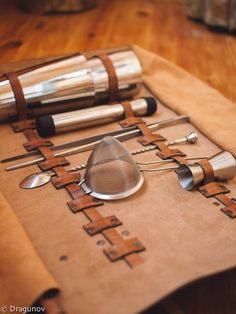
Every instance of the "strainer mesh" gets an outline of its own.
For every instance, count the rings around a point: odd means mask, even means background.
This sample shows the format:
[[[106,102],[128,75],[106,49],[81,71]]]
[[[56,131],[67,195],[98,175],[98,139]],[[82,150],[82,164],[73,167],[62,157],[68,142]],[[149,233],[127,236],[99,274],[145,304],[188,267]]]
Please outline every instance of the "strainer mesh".
[[[118,194],[125,193],[130,190],[136,187],[139,183],[141,178],[141,174],[138,169],[136,164],[131,155],[119,141],[112,137],[105,137],[95,148],[89,158],[87,165],[85,177],[85,181],[88,188],[97,193],[110,196]]]

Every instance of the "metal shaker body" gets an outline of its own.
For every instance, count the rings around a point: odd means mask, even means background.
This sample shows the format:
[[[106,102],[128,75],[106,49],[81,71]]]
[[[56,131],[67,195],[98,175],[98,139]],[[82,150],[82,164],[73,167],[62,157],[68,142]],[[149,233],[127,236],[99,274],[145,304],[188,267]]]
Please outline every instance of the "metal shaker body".
[[[117,51],[109,54],[109,58],[110,58],[113,64],[118,80],[118,99],[123,99],[130,98],[134,95],[138,93],[141,87],[142,77],[142,70],[141,65],[133,50],[126,50],[124,51]],[[108,97],[109,93],[109,80],[107,72],[105,67],[103,63],[99,58],[96,57],[88,60],[88,66],[91,70],[91,72],[95,88],[96,98],[96,103],[100,103],[106,101]]]
[[[124,107],[120,104],[113,105],[107,105],[99,106],[95,108],[91,108],[58,114],[52,116],[55,128],[55,132],[56,134],[87,127],[103,124],[118,120],[124,115]],[[138,99],[130,102],[133,110],[136,115],[142,116],[146,114],[147,108],[147,102],[143,99]]]
[[[36,119],[36,127],[39,135],[44,137],[79,129],[109,123],[123,118],[125,113],[123,105],[118,103],[113,105],[104,105],[90,108],[52,115],[43,116]],[[151,115],[156,112],[157,108],[157,104],[154,98],[150,97],[146,97],[130,101],[130,104],[133,111],[136,116],[144,116]]]
[[[232,154],[227,151],[224,151],[210,158],[209,161],[211,164],[214,171],[214,176],[216,180],[221,180],[219,181],[226,180],[230,180],[234,178],[236,174],[236,161]]]
[[[27,105],[27,111],[30,117],[53,113],[62,112],[88,107],[97,104],[107,102],[109,93],[109,81],[107,72],[105,67],[101,60],[95,57],[88,60],[82,55],[74,55],[60,60],[56,60],[49,64],[44,64],[19,75],[19,80],[22,85]],[[138,59],[131,49],[126,51],[119,51],[111,53],[109,55],[114,65],[118,80],[119,89],[118,98],[126,98],[134,95],[139,91],[141,80],[141,67]],[[17,113],[14,96],[9,80],[0,81],[0,121],[4,121],[16,116]]]
[[[60,112],[66,110],[72,110],[77,108],[77,104],[70,103],[72,105],[65,104],[66,101],[80,98],[80,105],[89,105],[93,100],[95,93],[90,71],[87,67],[87,59],[82,55],[77,55],[57,61],[53,61],[52,63],[38,67],[27,72],[19,75],[19,79],[22,86],[27,105],[27,111],[30,116],[39,115],[49,113]],[[0,121],[7,117],[15,116],[17,114],[14,95],[8,80],[0,81]]]

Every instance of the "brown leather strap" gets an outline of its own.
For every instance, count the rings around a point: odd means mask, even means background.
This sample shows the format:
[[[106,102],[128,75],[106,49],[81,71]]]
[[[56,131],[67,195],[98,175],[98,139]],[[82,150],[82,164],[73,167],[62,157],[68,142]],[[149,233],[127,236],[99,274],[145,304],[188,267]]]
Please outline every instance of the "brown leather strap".
[[[28,140],[28,141],[35,140],[39,138],[36,133],[33,129],[27,129],[23,131],[23,132],[25,136]]]
[[[109,102],[112,102],[116,100],[118,96],[118,79],[116,73],[115,68],[109,56],[105,54],[97,55],[97,57],[101,60],[105,67],[108,75],[109,85]]]
[[[175,161],[180,165],[184,164],[188,164],[188,160],[187,160],[181,156],[174,156],[172,157],[174,161]]]
[[[69,165],[69,162],[63,157],[54,157],[54,155],[52,151],[47,147],[46,146],[42,146],[37,148],[42,155],[46,159],[38,164],[39,168],[43,171],[51,170],[55,170],[53,168],[60,166],[64,166]]]
[[[214,171],[209,161],[207,160],[201,160],[197,162],[198,166],[199,164],[203,170],[204,174],[204,183],[206,184],[212,182],[214,179]]]
[[[224,186],[224,185],[217,182],[211,182],[209,183],[199,187],[199,191],[207,198],[217,195],[221,194],[225,194],[230,192],[230,190]]]
[[[143,135],[143,136],[139,138],[138,142],[145,146],[156,142],[159,141],[165,141],[166,139],[162,136],[159,134],[155,134],[151,132],[151,131],[145,122],[137,125],[137,126],[140,130]]]
[[[53,144],[50,140],[37,138],[32,140],[31,140],[28,142],[23,144],[27,151],[31,151],[36,149],[37,148],[41,146],[53,146]]]
[[[159,157],[165,160],[166,159],[177,157],[177,156],[182,157],[186,156],[187,155],[178,149],[171,149],[168,147],[166,143],[162,142],[156,142],[155,144],[160,151],[156,153]]]
[[[26,103],[22,87],[17,75],[15,72],[8,72],[10,73],[5,73],[4,76],[9,80],[15,99],[15,101],[18,114],[18,119],[21,120],[25,120],[27,119],[26,104]]]
[[[236,218],[236,203],[234,202],[229,198],[225,195],[223,194],[219,194],[221,195],[216,195],[215,198],[219,201],[225,205],[225,207],[221,209],[221,211],[231,218]]]
[[[91,207],[95,207],[103,205],[104,203],[100,201],[95,199],[92,197],[88,195],[83,195],[85,194],[81,195],[77,198],[67,203],[69,208],[70,208],[73,213],[76,213],[83,210]],[[85,213],[86,215],[86,210]]]
[[[81,181],[81,177],[80,173],[71,174],[67,173],[67,174],[57,177],[53,177],[51,180],[52,183],[56,189],[59,189],[64,187],[72,183],[79,183]]]
[[[142,244],[137,238],[132,238],[134,239],[125,240],[118,242],[114,244],[110,247],[104,250],[104,252],[108,257],[111,261],[115,261],[120,259],[132,253],[137,252],[135,253],[145,250],[145,248]]]
[[[36,121],[34,120],[22,120],[17,122],[11,123],[11,126],[15,133],[20,132],[21,132],[25,130],[36,128]]]
[[[125,119],[121,121],[120,122],[119,124],[124,128],[136,125],[140,123],[144,123],[144,121],[140,118],[135,117],[134,114],[132,107],[129,101],[126,101],[121,103],[124,109]]]
[[[46,160],[39,163],[38,164],[39,168],[43,171],[51,170],[56,167],[59,166],[65,166],[69,165],[68,159],[67,161],[64,157],[55,157]]]
[[[102,233],[112,245],[113,244],[121,243],[124,241],[125,241],[115,228],[112,228],[104,230],[103,229]],[[127,263],[131,268],[143,263],[143,261],[141,257],[136,253],[138,252],[134,252],[124,256],[124,258]],[[145,247],[143,245],[142,248],[140,251],[146,250],[145,249]],[[104,253],[106,254],[105,251]]]
[[[94,235],[104,230],[112,227],[116,227],[122,224],[122,223],[117,217],[113,215],[114,216],[102,217],[102,218],[95,221],[87,224],[83,226],[83,227],[89,235],[93,236]]]

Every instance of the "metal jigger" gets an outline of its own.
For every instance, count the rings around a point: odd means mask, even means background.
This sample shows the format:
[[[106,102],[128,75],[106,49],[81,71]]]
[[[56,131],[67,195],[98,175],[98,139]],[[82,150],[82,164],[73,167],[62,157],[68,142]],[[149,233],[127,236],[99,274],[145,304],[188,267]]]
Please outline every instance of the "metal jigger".
[[[224,151],[212,157],[208,160],[212,167],[214,172],[214,179],[218,181],[224,181],[229,180],[234,178],[236,174],[236,161],[232,154],[226,151]],[[182,165],[178,168],[177,173],[179,182],[182,187],[186,190],[191,190],[195,186],[201,183],[204,179],[204,172],[201,166],[197,164],[190,165]]]

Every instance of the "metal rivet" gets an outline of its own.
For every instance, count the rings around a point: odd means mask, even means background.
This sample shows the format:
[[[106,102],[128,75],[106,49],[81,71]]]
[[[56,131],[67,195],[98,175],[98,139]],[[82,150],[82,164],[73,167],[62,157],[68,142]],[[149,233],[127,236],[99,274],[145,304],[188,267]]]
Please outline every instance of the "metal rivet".
[[[111,251],[107,254],[111,257],[113,256],[117,253],[115,251]]]
[[[100,200],[96,198],[93,198],[94,203],[95,202],[99,202]]]
[[[86,228],[86,231],[90,234],[94,232],[94,227],[90,227]]]
[[[117,224],[118,223],[118,219],[116,217],[112,217],[111,220],[112,224]]]
[[[230,210],[225,210],[225,211],[229,216],[233,216],[233,212]]]
[[[59,260],[62,261],[67,261],[68,260],[68,256],[67,255],[64,255],[60,256]]]
[[[122,236],[127,237],[131,234],[127,231],[123,231],[121,234]]]
[[[97,243],[98,246],[104,246],[105,245],[105,241],[103,240],[98,240]]]
[[[142,246],[140,242],[137,241],[133,243],[136,247],[141,247]]]

